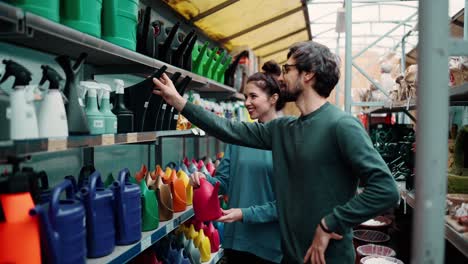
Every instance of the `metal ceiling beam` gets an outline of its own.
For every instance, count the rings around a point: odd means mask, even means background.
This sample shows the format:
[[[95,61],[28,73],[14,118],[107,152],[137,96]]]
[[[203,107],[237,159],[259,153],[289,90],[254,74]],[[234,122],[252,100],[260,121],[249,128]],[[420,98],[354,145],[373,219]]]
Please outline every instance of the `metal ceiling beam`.
[[[393,24],[397,24],[401,22],[401,20],[381,20],[383,21],[375,20],[369,20],[365,21],[353,21],[352,25],[353,24],[359,24],[378,23],[382,23]],[[323,25],[336,24],[336,21],[332,21],[328,22],[310,22],[311,25]],[[417,20],[410,20],[412,21],[408,21],[407,23],[417,22]],[[463,27],[463,23],[461,23],[462,28]],[[410,26],[413,26],[411,25],[407,24]]]
[[[191,19],[190,18],[190,22],[194,23],[195,22],[213,14],[235,3],[239,1],[240,0],[228,0],[224,2],[207,10],[206,11],[199,14]]]
[[[278,41],[288,38],[292,36],[305,30],[307,30],[307,27],[306,27],[299,29],[295,31],[282,36],[267,42],[257,46],[253,48],[254,51],[269,45],[277,42]]]
[[[301,0],[302,9],[304,14],[305,23],[308,30],[307,32],[308,34],[308,39],[311,40],[312,40],[312,35],[311,28],[309,23],[310,19],[309,13],[308,11],[307,0]]]
[[[289,16],[303,10],[303,9],[302,5],[298,7],[284,13],[269,19],[253,26],[231,35],[222,39],[221,42],[226,42],[233,39],[243,35],[260,28],[271,23]]]

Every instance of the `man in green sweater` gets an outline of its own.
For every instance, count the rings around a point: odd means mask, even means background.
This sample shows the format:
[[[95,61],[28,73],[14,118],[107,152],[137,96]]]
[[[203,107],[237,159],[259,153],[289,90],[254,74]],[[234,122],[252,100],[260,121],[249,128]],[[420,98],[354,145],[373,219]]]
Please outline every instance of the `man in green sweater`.
[[[341,264],[354,263],[355,254],[352,242],[352,228],[396,205],[399,199],[397,186],[386,164],[373,146],[369,137],[359,121],[326,101],[338,80],[340,75],[337,57],[325,46],[312,41],[299,43],[292,46],[288,54],[287,64],[283,65],[283,73],[279,79],[283,86],[281,91],[289,101],[294,101],[301,112],[301,117],[288,117],[278,118],[265,124],[241,122],[232,122],[206,111],[201,107],[188,102],[178,94],[169,78],[165,75],[160,79],[153,79],[156,87],[154,93],[160,95],[184,115],[189,120],[210,134],[226,142],[250,147],[272,150],[274,171],[272,180],[277,203],[283,255],[282,263],[311,263],[315,264],[334,263]],[[366,188],[361,194],[356,195],[357,184],[360,180]]]

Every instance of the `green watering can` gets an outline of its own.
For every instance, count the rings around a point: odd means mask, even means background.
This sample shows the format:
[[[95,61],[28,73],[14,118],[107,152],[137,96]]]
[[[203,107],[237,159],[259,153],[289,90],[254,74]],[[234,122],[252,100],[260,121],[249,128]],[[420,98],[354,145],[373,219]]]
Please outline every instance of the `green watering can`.
[[[216,55],[218,50],[218,47],[216,47],[210,51],[208,51],[209,55],[208,59],[202,64],[203,71],[202,74],[203,76],[208,77],[208,73]]]
[[[203,46],[196,44],[193,50],[192,51],[192,72],[197,74],[202,75],[203,69],[202,64],[203,66],[208,58],[207,52],[208,48],[208,42],[205,42]]]
[[[104,180],[104,184],[105,188],[107,188],[112,185],[115,180],[112,173],[109,173],[105,181]]]
[[[220,66],[221,64],[221,62],[224,58],[226,54],[226,53],[225,49],[221,54],[218,55],[217,53],[215,56],[215,62],[213,66],[209,69],[207,77],[213,80],[215,80],[216,72]]]
[[[228,55],[225,60],[223,64],[222,62],[222,66],[218,67],[214,75],[214,80],[215,80],[220,83],[224,84],[224,78],[225,72],[229,66],[232,60],[232,57],[229,55]]]
[[[154,190],[150,190],[148,187],[145,179],[142,179],[139,184],[141,192],[142,214],[142,231],[148,231],[156,229],[159,225],[159,220],[158,203],[156,198],[156,194]]]

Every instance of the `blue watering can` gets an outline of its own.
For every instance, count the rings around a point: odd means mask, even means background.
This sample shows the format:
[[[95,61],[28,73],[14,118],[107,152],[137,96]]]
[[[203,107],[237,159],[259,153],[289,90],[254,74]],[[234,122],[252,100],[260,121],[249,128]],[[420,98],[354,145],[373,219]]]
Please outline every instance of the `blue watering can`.
[[[31,210],[30,214],[39,216],[42,242],[45,253],[45,263],[77,264],[86,262],[86,240],[85,217],[85,210],[81,202],[75,199],[75,195],[73,189],[73,183],[66,179],[58,185],[52,190],[50,202],[37,206]],[[60,200],[60,195],[63,191],[67,192],[66,200]],[[86,192],[86,188],[82,191]]]
[[[86,215],[87,241],[87,256],[91,258],[96,258],[108,255],[114,250],[115,246],[114,210],[113,209],[114,199],[112,191],[109,189],[105,189],[102,181],[100,172],[94,171],[89,177],[88,186],[81,189],[81,197],[85,207]]]
[[[114,204],[116,224],[115,228],[116,230],[116,245],[127,245],[139,241],[141,238],[142,221],[141,216],[141,212],[140,187],[136,184],[130,182],[131,175],[128,168],[124,168],[119,172],[117,180],[113,182],[111,187],[115,199]]]

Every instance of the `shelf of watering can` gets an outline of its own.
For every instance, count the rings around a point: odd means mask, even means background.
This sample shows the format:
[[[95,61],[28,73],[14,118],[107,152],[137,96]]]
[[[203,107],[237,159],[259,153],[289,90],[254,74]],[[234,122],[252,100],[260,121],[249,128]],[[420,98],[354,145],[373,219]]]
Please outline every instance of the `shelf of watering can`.
[[[58,138],[43,138],[22,140],[0,141],[0,158],[14,156],[43,152],[55,152],[78,148],[89,147],[109,146],[111,145],[126,144],[150,142],[154,141],[158,138],[165,137],[200,136],[204,136],[206,135],[204,131],[197,128],[186,130],[175,130],[165,131],[145,132],[131,133],[115,134],[93,135],[73,136]]]
[[[445,238],[462,253],[468,258],[468,239],[464,233],[457,232],[446,220],[445,225]],[[407,204],[412,208],[415,208],[416,204],[415,203],[415,196],[414,191],[410,191],[406,189],[406,182],[398,182],[398,187],[400,191],[400,194],[403,200]]]
[[[98,264],[105,263],[125,263],[127,262],[164,237],[194,215],[192,206],[188,206],[186,210],[178,213],[174,213],[173,219],[166,221],[160,222],[158,228],[152,231],[142,232],[142,236],[141,240],[136,243],[130,245],[120,246],[116,246],[112,253],[104,257],[92,259],[87,259],[88,264],[94,263]]]
[[[220,92],[227,94],[232,94],[237,91],[233,88],[188,71],[125,48],[121,47],[109,42],[47,19],[29,12],[25,12],[21,9],[5,3],[0,2],[0,20],[2,40],[17,45],[30,48],[48,53],[59,55],[67,55],[73,58],[78,58],[80,54],[84,52],[88,54],[85,62],[94,65],[96,74],[109,74],[130,73],[147,75],[153,72],[155,68],[159,68],[165,65],[168,67],[167,72],[171,75],[176,72],[181,72],[183,76],[189,76],[193,79],[190,85],[190,89],[198,91]]]
[[[416,100],[417,99],[413,98],[409,100],[400,101],[396,101],[396,102],[392,101],[384,102],[384,106],[382,107],[371,107],[362,112],[367,113],[382,113],[395,112],[399,112],[407,110],[414,110],[416,107]]]

